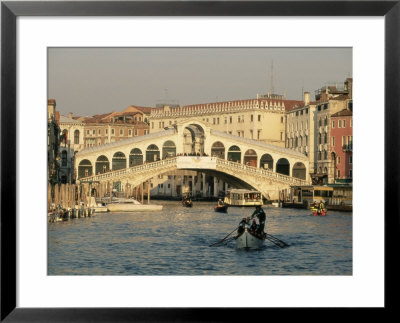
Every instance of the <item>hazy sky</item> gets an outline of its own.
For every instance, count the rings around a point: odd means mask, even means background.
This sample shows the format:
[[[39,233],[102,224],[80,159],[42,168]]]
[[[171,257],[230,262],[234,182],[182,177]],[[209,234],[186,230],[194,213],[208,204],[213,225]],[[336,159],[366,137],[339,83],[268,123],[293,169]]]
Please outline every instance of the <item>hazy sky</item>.
[[[162,101],[175,101],[181,105],[185,105],[221,101],[255,98],[257,94],[265,94],[271,90],[271,66],[273,61],[273,82],[274,92],[278,94],[286,93],[288,99],[302,100],[302,90],[311,92],[311,99],[314,100],[314,91],[327,84],[337,83],[341,85],[347,77],[352,77],[352,48],[346,48],[49,48],[48,53],[48,97],[57,100],[57,110],[64,115],[71,111],[75,115],[89,116],[113,111],[121,111],[130,105],[153,106]]]

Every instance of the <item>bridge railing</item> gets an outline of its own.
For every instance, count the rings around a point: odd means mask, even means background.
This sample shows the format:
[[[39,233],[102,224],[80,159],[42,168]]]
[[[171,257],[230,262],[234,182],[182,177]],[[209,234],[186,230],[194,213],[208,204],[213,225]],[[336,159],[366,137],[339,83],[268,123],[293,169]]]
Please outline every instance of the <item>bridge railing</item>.
[[[79,179],[81,182],[100,181],[112,180],[116,177],[128,175],[134,173],[138,173],[149,170],[154,169],[160,169],[161,167],[165,167],[169,166],[176,165],[177,157],[172,157],[174,158],[170,158],[150,163],[143,164],[132,167],[108,172],[91,176],[85,177]]]
[[[267,169],[250,166],[235,162],[229,161],[223,159],[217,158],[217,165],[222,166],[228,167],[230,168],[243,170],[243,171],[257,175],[261,175],[269,178],[282,181],[287,183],[291,183],[297,185],[306,185],[308,181],[297,178],[278,173]]]

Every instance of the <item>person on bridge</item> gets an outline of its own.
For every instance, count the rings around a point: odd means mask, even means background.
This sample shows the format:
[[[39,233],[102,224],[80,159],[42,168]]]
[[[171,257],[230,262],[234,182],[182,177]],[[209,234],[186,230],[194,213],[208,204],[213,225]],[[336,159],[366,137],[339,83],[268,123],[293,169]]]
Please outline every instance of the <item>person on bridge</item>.
[[[258,230],[257,229],[258,234],[262,235],[264,234],[264,230],[266,218],[266,215],[264,211],[259,204],[258,206],[257,204],[256,209],[251,216],[251,218],[257,217],[259,221],[259,225]]]

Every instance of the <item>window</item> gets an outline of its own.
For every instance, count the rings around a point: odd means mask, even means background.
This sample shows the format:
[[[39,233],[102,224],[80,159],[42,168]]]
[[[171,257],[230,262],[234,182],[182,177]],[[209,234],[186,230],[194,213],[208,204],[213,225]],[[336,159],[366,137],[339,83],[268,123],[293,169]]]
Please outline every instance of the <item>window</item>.
[[[318,111],[321,111],[321,106],[318,106],[317,110],[318,108]]]
[[[138,130],[136,129],[134,129],[134,136],[138,136]]]
[[[305,113],[308,114],[308,109],[309,108],[305,109]]]
[[[280,132],[280,139],[282,142],[283,138],[283,132]]]
[[[328,143],[327,142],[327,133],[325,133],[324,136],[324,144]]]
[[[260,138],[261,130],[258,130],[257,137],[258,141]]]
[[[324,120],[324,125],[327,126],[328,124],[328,120],[326,116]]]
[[[93,129],[92,132],[93,135],[97,134],[96,133],[95,129]]]
[[[230,118],[230,123],[232,123],[232,116],[228,117]]]
[[[114,135],[115,133],[115,129],[111,129],[111,134]]]
[[[252,140],[253,138],[253,130],[250,130],[250,134]]]
[[[342,146],[344,146],[346,141],[346,136],[342,136]]]
[[[213,119],[213,123],[215,126],[216,122],[216,119],[214,117]]]
[[[349,156],[349,164],[352,164],[352,156]]]
[[[258,115],[258,121],[261,121],[261,115]]]
[[[281,123],[285,122],[284,121],[284,117],[281,117]]]
[[[123,129],[120,129],[119,134],[122,135],[123,135]]]
[[[332,143],[332,147],[336,146],[335,145],[335,138],[333,135],[331,139]]]
[[[101,135],[101,129],[98,129],[98,135]]]
[[[346,120],[343,120],[343,128],[347,127],[346,126]]]
[[[251,120],[249,121],[253,122],[253,117],[255,116],[251,115]]]
[[[240,116],[238,116],[238,123],[240,123]]]
[[[337,170],[337,177],[340,178],[340,170]]]
[[[149,130],[145,129],[147,130],[144,130],[144,135],[145,135],[149,134]]]
[[[224,123],[227,124],[227,117],[224,117]]]
[[[87,135],[90,135],[90,130],[87,130]]]
[[[128,131],[128,135],[131,136],[132,134],[132,129],[129,129]]]
[[[63,151],[62,154],[62,166],[67,166],[67,151]]]
[[[352,178],[352,170],[349,170],[349,177]]]
[[[341,158],[339,155],[337,158],[337,164],[340,164],[341,162]]]
[[[108,134],[108,128],[105,129],[105,134]]]
[[[79,144],[79,130],[75,130],[74,135],[74,144]]]
[[[237,135],[240,137],[241,132],[239,131],[237,131]]]
[[[320,128],[322,124],[322,123],[321,119],[319,119],[318,124]]]
[[[319,144],[323,143],[322,142],[322,136],[320,132],[318,138],[319,138],[318,141],[319,139]]]
[[[335,122],[336,121],[332,120],[332,128],[335,128]]]
[[[342,121],[340,120],[338,120],[338,128],[341,128],[342,126]]]
[[[351,118],[350,123],[350,127],[354,126],[353,125],[353,120]]]

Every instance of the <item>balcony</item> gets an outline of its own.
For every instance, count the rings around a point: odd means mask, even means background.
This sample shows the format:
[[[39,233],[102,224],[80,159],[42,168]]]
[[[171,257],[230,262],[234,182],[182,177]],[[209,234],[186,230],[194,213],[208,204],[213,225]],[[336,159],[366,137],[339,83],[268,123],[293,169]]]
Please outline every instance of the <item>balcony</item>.
[[[342,146],[342,150],[346,152],[351,152],[352,150],[352,144],[348,145],[344,145]]]

